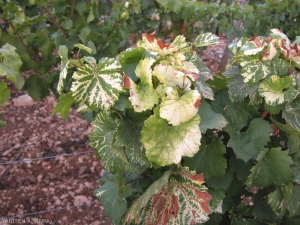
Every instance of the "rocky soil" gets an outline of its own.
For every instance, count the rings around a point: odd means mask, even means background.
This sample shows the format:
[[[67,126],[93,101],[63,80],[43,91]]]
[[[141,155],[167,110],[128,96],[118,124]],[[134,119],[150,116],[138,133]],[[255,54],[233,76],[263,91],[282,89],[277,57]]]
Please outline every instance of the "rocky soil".
[[[98,179],[103,175],[103,166],[100,160],[95,157],[94,150],[88,146],[88,134],[91,129],[91,124],[82,119],[79,114],[70,109],[69,120],[62,120],[59,115],[52,116],[52,111],[57,101],[53,94],[38,102],[32,102],[25,92],[13,90],[9,101],[0,108],[0,112],[7,123],[7,127],[0,129],[0,224],[9,224],[8,218],[11,224],[89,224],[93,225],[110,224],[105,215],[103,208],[93,195],[93,190],[99,187]],[[226,38],[222,36],[219,45],[207,49],[201,57],[206,64],[211,70],[216,71],[219,62],[226,44]]]

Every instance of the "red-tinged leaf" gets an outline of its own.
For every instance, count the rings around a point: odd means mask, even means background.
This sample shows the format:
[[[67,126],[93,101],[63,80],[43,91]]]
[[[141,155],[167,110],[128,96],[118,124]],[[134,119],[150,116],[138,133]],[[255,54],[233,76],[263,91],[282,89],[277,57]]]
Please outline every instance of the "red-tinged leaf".
[[[250,41],[254,43],[257,47],[262,47],[262,44],[260,40],[257,36],[251,38],[247,41]]]
[[[166,49],[170,48],[170,46],[165,44],[162,42],[156,39],[156,38],[149,34],[143,33],[142,36],[146,38],[150,43],[155,43],[155,41],[160,48],[161,49],[168,48]]]
[[[172,173],[167,184],[165,184],[158,193],[153,195],[143,206],[138,208],[145,197],[144,195],[134,203],[125,217],[125,224],[137,224],[154,225],[158,224],[165,225],[170,224],[174,225],[191,224],[196,224],[203,223],[209,219],[208,216],[211,212],[208,206],[209,201],[212,199],[211,195],[207,192],[207,188],[203,186],[204,180],[203,174],[193,174],[181,168],[180,171]],[[139,213],[134,212],[138,209]]]
[[[124,76],[123,83],[123,87],[127,88],[131,88],[131,81],[129,77],[125,75]]]
[[[264,40],[267,44],[272,43],[270,42],[274,39],[270,36],[264,39]]]
[[[200,102],[202,97],[200,95],[199,97],[194,104],[194,106],[197,110],[198,109],[201,103],[202,102]]]

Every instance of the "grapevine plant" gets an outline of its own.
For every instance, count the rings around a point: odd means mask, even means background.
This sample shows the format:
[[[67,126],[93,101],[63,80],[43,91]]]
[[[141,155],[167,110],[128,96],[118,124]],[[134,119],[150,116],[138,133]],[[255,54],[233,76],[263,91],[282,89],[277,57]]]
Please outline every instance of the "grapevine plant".
[[[169,45],[148,34],[143,34],[136,48],[130,48],[122,52],[115,58],[103,58],[98,61],[90,56],[86,56],[68,59],[68,48],[60,45],[61,68],[58,89],[62,94],[52,114],[60,113],[65,119],[72,104],[81,112],[91,112],[95,115],[91,133],[89,137],[91,146],[97,150],[97,155],[102,161],[106,169],[104,175],[100,180],[101,187],[94,191],[95,196],[100,200],[110,221],[114,224],[285,224],[298,224],[300,220],[300,124],[299,94],[300,86],[300,60],[299,37],[292,44],[285,34],[276,29],[272,29],[269,37],[243,38],[230,46],[233,55],[232,62],[224,74],[217,73],[213,75],[196,54],[195,49],[218,43],[218,37],[210,33],[201,34],[192,42],[188,42],[183,35],[177,36]],[[66,76],[69,70],[73,71],[73,81],[69,92],[63,93]],[[78,44],[80,51],[92,52],[88,47]]]

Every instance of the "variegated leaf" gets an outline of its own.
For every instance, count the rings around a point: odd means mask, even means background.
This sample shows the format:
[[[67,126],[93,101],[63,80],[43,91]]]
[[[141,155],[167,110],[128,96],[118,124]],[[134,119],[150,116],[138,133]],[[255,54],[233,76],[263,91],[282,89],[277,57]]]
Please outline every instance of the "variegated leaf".
[[[181,96],[179,96],[178,92],[172,88],[167,88],[166,92],[167,96],[166,97],[162,99],[162,102],[160,106],[160,117],[166,119],[171,125],[176,126],[180,124],[189,120],[197,114],[200,103],[201,97],[198,91],[194,90],[188,91]]]
[[[207,192],[207,188],[201,184],[204,184],[203,174],[193,174],[183,169],[179,169],[179,171],[173,172],[169,178],[167,184],[165,181],[158,191],[152,191],[153,195],[149,196],[148,190],[151,190],[157,187],[157,184],[155,183],[149,187],[145,194],[140,197],[131,207],[125,217],[125,225],[150,224],[174,225],[191,224],[200,224],[205,222],[209,219],[208,215],[211,213],[208,204],[211,199],[211,195]],[[163,178],[166,179],[167,175]],[[158,183],[162,178],[157,181]]]
[[[199,115],[195,116],[186,122],[182,123],[177,126],[169,126],[168,122],[164,119],[159,116],[159,109],[155,107],[154,114],[150,118],[145,121],[143,129],[141,132],[141,140],[146,150],[146,156],[150,161],[162,166],[169,165],[174,164],[172,163],[178,164],[183,156],[193,157],[199,150],[201,135],[199,127],[200,119]]]
[[[219,37],[214,34],[210,33],[204,33],[206,34],[202,34],[198,35],[193,43],[196,47],[201,47],[206,46],[215,45],[219,43]]]
[[[295,129],[300,132],[300,99],[298,98],[297,98],[290,103],[286,104],[285,109],[282,111],[283,117],[287,122],[289,124]]]
[[[150,58],[146,58],[146,59],[140,61],[135,71],[137,77],[141,79],[139,84],[134,83],[129,77],[125,76],[124,81],[124,86],[130,88],[130,95],[129,99],[131,102],[136,112],[141,112],[146,110],[151,109],[155,106],[154,105],[158,103],[158,95],[157,95],[152,83],[152,71],[151,67],[154,62],[154,59]]]
[[[64,80],[66,79],[68,67],[68,49],[65,45],[61,45],[60,47],[59,45],[59,52],[58,50],[61,59],[60,74],[59,80],[58,84],[57,89],[61,95],[64,87]]]
[[[244,78],[244,82],[249,84],[250,85],[251,85],[259,81],[269,75],[271,71],[270,66],[269,66],[263,62],[255,61],[246,61],[242,63],[241,62],[242,68],[241,74]]]
[[[205,98],[212,100],[214,100],[214,93],[210,86],[206,83],[205,84],[204,78],[205,80],[204,76],[200,76],[200,77],[195,83],[195,87],[201,95]]]
[[[282,78],[276,75],[271,76],[265,79],[260,83],[258,87],[258,91],[260,95],[264,97],[267,104],[271,106],[274,106],[279,105],[283,103],[292,101],[292,100],[297,94],[299,92],[292,87],[290,87],[293,81],[290,77],[282,77]]]
[[[122,147],[114,146],[116,131],[117,133],[118,123],[111,118],[106,112],[100,112],[96,117],[92,128],[92,132],[89,136],[90,142],[91,147],[96,148],[97,152],[97,156],[101,158],[104,165],[106,169],[108,169],[112,173],[119,171],[136,171],[133,167],[128,161],[124,151]]]
[[[178,87],[182,89],[189,90],[191,86],[191,80],[185,77],[185,76],[182,72],[182,76],[179,76],[180,71],[175,67],[167,64],[167,63],[162,62],[154,67],[153,71],[153,75],[157,77],[159,80],[164,86],[165,87]]]
[[[73,75],[73,79],[75,80],[72,84],[71,90],[73,96],[77,102],[85,102],[88,106],[98,108],[102,108],[107,109],[115,103],[118,98],[119,94],[122,89],[122,77],[118,71],[120,66],[116,60],[107,58],[102,58],[98,64],[89,63],[78,69]]]

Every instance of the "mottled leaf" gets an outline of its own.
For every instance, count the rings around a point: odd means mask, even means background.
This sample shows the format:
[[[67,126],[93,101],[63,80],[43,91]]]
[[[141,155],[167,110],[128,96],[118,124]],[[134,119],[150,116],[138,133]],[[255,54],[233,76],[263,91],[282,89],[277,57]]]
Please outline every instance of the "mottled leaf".
[[[192,174],[189,172],[182,169],[180,171],[172,173],[167,183],[163,184],[160,191],[149,197],[147,192],[133,204],[125,218],[125,225],[150,224],[165,224],[163,225],[171,224],[175,225],[190,224],[203,223],[209,219],[208,214],[212,213],[207,205],[211,199],[211,195],[207,193],[207,188],[201,184],[204,183],[203,174]],[[142,205],[140,199],[148,201]],[[152,190],[152,185],[148,188]]]
[[[141,140],[146,150],[146,156],[150,161],[162,166],[169,165],[174,164],[172,163],[178,164],[183,156],[193,157],[198,151],[200,144],[201,135],[199,127],[200,119],[198,115],[195,116],[188,121],[181,124],[177,126],[169,126],[168,122],[164,119],[159,116],[158,108],[156,108],[153,115],[145,121],[143,129],[141,133],[142,135]]]
[[[60,72],[59,80],[57,88],[58,92],[61,94],[63,90],[64,86],[64,80],[65,80],[67,76],[68,64],[68,50],[67,46],[63,45],[62,44],[59,48],[58,52],[61,59]]]
[[[55,114],[60,113],[61,117],[64,119],[68,119],[68,114],[69,110],[74,102],[75,102],[74,98],[71,95],[71,93],[67,93],[69,94],[65,94],[61,95],[58,102],[54,108],[52,112],[52,115],[57,115]]]
[[[188,91],[181,96],[179,96],[178,92],[172,88],[168,88],[166,92],[167,96],[166,97],[162,99],[162,103],[160,105],[160,117],[166,119],[171,125],[176,126],[180,124],[189,120],[197,114],[200,101],[201,97],[198,91],[194,90]]]
[[[14,82],[16,81],[16,77],[18,76],[20,66],[22,65],[22,62],[18,54],[14,51],[17,49],[13,46],[9,44],[6,44],[0,48],[0,58],[1,56],[0,65],[0,76],[6,76],[6,78]]]
[[[75,80],[72,84],[71,90],[73,96],[77,102],[85,102],[88,106],[98,108],[103,108],[107,109],[115,103],[118,98],[119,94],[122,89],[122,77],[118,71],[120,65],[114,59],[104,58],[99,61],[98,65],[94,64],[86,64],[82,67],[77,70],[73,75],[73,79]]]
[[[293,188],[292,195],[288,204],[287,208],[290,214],[290,216],[299,215],[300,215],[300,186],[296,186],[296,184]]]
[[[243,63],[241,63],[242,67],[241,75],[244,77],[244,82],[248,84],[249,85],[251,85],[259,81],[264,78],[268,75],[270,74],[271,70],[268,64],[267,63],[253,60],[251,61],[243,61]]]
[[[256,159],[261,150],[262,151],[269,140],[269,137],[272,130],[272,128],[268,122],[260,118],[256,118],[251,121],[250,125],[247,130],[248,131],[242,132],[232,133],[228,142],[228,147],[232,147],[237,157],[238,158],[243,160],[246,162],[250,159]]]
[[[196,91],[197,89],[199,93],[205,98],[212,100],[214,100],[214,93],[210,86],[206,83],[205,84],[204,78],[205,80],[204,76],[200,76],[200,78],[199,79],[195,81],[195,85]]]
[[[297,95],[298,91],[290,86],[293,82],[291,78],[289,77],[282,77],[282,78],[276,75],[271,76],[265,79],[259,84],[258,88],[258,92],[264,97],[267,104],[271,106],[275,106],[290,101]]]
[[[204,33],[206,34],[201,34],[197,36],[193,43],[196,47],[201,47],[206,46],[215,45],[219,43],[219,37],[214,34],[210,33]]]
[[[247,185],[252,186],[261,186],[265,187],[269,186],[273,184],[280,186],[290,181],[291,179],[291,170],[289,166],[293,162],[289,155],[287,151],[283,151],[279,148],[273,148],[271,149],[265,149],[258,155],[257,159],[258,163],[251,169],[251,173],[248,178]]]
[[[118,127],[118,123],[111,118],[106,112],[102,112],[97,115],[94,121],[93,127],[92,128],[92,132],[89,136],[90,142],[91,147],[96,148],[97,152],[97,156],[101,158],[104,165],[106,169],[108,169],[112,173],[119,171],[135,171],[132,165],[130,165],[128,161],[124,151],[122,147],[114,146],[114,140]]]
[[[283,117],[287,122],[289,124],[296,130],[299,132],[300,132],[300,98],[298,98],[296,99],[290,103],[286,104],[285,109],[282,111]]]
[[[202,99],[200,103],[200,108],[199,106],[198,114],[200,115],[201,121],[199,127],[200,125],[200,129],[201,133],[206,133],[207,129],[221,129],[226,126],[227,122],[223,115],[215,112],[211,109],[211,105],[207,103],[205,99]]]
[[[244,83],[242,76],[237,76],[233,78],[230,78],[227,83],[228,85],[229,91],[228,89],[229,96],[232,102],[239,102],[244,100],[249,94],[248,86]]]

